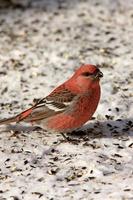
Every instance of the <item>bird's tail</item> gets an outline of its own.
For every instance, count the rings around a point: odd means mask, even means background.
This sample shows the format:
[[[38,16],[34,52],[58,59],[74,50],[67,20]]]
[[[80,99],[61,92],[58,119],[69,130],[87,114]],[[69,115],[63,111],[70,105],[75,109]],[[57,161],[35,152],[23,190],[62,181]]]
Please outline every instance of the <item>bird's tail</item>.
[[[16,116],[14,117],[13,117],[5,119],[0,120],[0,125],[14,123],[12,122],[17,122],[17,116]]]
[[[5,119],[0,120],[0,125],[14,123],[12,122],[17,122],[17,123],[23,120],[28,117],[31,113],[33,109],[33,107],[30,108],[17,115],[16,116]]]

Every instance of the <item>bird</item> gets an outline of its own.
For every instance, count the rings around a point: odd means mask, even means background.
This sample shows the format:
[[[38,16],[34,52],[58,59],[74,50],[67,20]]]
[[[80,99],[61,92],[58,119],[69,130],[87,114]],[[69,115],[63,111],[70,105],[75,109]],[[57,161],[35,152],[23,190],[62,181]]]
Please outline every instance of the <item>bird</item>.
[[[82,64],[69,79],[62,84],[57,87],[47,96],[39,99],[29,108],[17,115],[9,118],[0,120],[0,125],[13,123],[14,122],[18,123],[22,121],[28,123],[36,124],[47,130],[52,132],[69,133],[79,128],[91,119],[98,105],[100,99],[101,93],[100,80],[103,75],[98,66],[90,64]]]

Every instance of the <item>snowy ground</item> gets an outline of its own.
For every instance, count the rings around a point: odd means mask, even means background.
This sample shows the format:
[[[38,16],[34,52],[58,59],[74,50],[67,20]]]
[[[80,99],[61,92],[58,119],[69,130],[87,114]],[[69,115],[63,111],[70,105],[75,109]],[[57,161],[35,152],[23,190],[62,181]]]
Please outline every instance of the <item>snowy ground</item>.
[[[133,48],[133,1],[115,0],[93,0],[67,0],[69,1],[46,0],[30,1],[29,7],[17,5],[11,6],[8,3],[0,7],[0,91],[1,95],[0,102],[0,118],[8,117],[20,112],[31,104],[33,99],[43,97],[49,93],[54,87],[66,80],[81,63],[87,63],[100,64],[104,77],[101,82],[102,90],[102,95],[100,104],[95,115],[95,120],[90,122],[83,129],[80,134],[69,136],[78,140],[78,144],[67,143],[60,134],[51,135],[50,133],[40,130],[30,131],[28,127],[17,127],[18,132],[15,133],[16,127],[12,126],[8,127],[0,126],[0,200],[67,200],[133,200],[133,89],[133,56],[132,52]]]

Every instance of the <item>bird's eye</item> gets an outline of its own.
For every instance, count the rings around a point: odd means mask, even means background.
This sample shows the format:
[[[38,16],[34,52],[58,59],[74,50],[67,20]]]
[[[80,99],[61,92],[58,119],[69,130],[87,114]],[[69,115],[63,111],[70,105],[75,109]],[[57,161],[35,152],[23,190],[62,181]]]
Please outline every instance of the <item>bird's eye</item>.
[[[82,75],[88,77],[86,76],[90,76],[94,74],[93,73],[85,72],[83,72]]]

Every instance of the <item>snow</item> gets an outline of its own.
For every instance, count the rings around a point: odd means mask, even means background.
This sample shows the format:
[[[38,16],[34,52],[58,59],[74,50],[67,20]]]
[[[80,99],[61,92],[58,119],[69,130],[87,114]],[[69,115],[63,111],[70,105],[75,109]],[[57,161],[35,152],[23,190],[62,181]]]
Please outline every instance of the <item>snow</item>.
[[[23,6],[19,0],[14,0],[12,5],[8,2],[1,5],[0,12],[0,91],[1,95],[0,102],[0,119],[11,116],[18,113],[32,104],[33,99],[43,97],[49,93],[54,87],[60,84],[68,78],[81,63],[88,63],[99,64],[104,76],[101,82],[102,94],[99,106],[94,115],[95,119],[89,122],[76,133],[70,134],[68,136],[75,139],[77,143],[70,143],[63,138],[61,134],[54,134],[41,130],[34,130],[29,125],[23,124],[0,127],[0,199],[14,200],[18,199],[31,200],[35,199],[48,200],[124,200],[129,200],[133,199],[133,93],[133,69],[132,65],[133,59],[132,53],[133,45],[132,41],[133,35],[132,27],[133,1],[103,0],[66,1],[30,0],[29,6],[25,0]],[[18,1],[20,5],[15,5]]]

